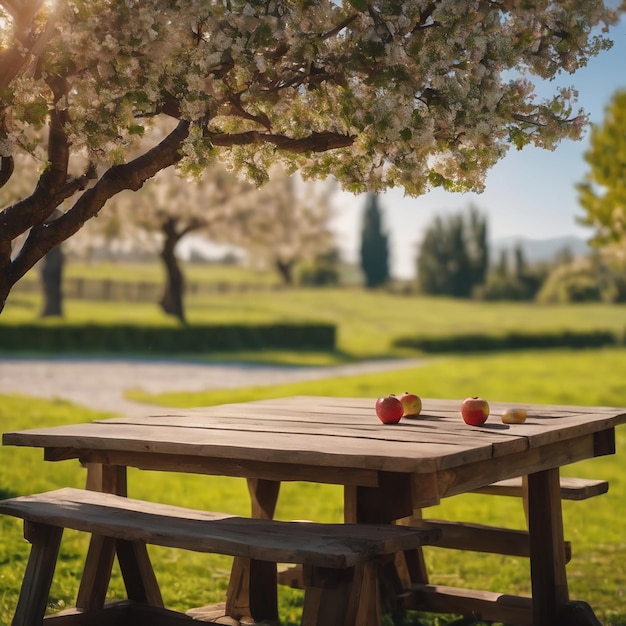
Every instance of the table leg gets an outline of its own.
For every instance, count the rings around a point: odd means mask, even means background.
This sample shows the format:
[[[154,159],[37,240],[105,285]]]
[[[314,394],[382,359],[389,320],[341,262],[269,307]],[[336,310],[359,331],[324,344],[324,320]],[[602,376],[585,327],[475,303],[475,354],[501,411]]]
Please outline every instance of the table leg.
[[[358,566],[355,570],[355,585],[348,623],[355,623],[361,626],[374,626],[380,623],[383,612],[397,607],[399,594],[411,584],[410,573],[416,575],[419,568],[419,560],[416,554],[396,555],[397,564],[389,563],[386,567]],[[378,487],[367,487],[348,485],[344,487],[344,518],[346,523],[394,523],[398,520],[409,516],[413,513],[411,480],[409,475],[391,474],[380,472]],[[374,584],[372,577],[376,579]]]
[[[83,610],[103,608],[111,576],[114,559],[116,553],[129,599],[163,608],[163,602],[158,584],[147,550],[147,546],[140,542],[118,542],[110,538],[92,535],[77,598],[76,607]],[[126,467],[88,463],[87,468],[87,489],[127,496],[127,474]]]
[[[110,580],[115,554],[115,539],[92,535],[78,592],[76,607],[86,611],[103,607]],[[126,469],[115,466],[106,466],[96,463],[87,463],[87,473],[86,488],[93,491],[116,493],[126,496]]]
[[[252,561],[248,559],[236,557],[233,561],[226,602],[226,614],[236,619],[243,617],[253,617],[255,621],[268,620],[278,620],[277,584],[276,563],[261,561]],[[260,479],[248,479],[248,488],[251,500],[251,513],[252,517],[264,519],[273,519],[280,489],[280,482]]]
[[[96,491],[127,496],[127,474],[126,467],[121,466],[105,465],[98,463],[86,463],[87,470],[86,489]]]
[[[601,626],[591,607],[585,602],[568,600],[567,580],[565,573],[565,564],[560,562],[562,552],[556,548],[563,540],[563,531],[558,470],[551,470],[551,477],[541,476],[544,472],[532,476],[535,506],[534,516],[541,518],[534,520],[541,536],[537,538],[536,533],[531,532],[531,568],[534,559],[535,565],[531,572],[533,583],[533,607],[535,624],[558,624],[562,626]],[[524,477],[523,485],[524,491],[524,509],[530,530],[530,489],[531,477]],[[535,585],[536,576],[546,576]],[[556,483],[553,475],[556,471]]]
[[[412,490],[410,477],[401,475],[393,475],[381,473],[379,478],[381,486],[374,488],[349,485],[344,487],[344,523],[395,523],[409,526],[414,524],[418,525],[421,518],[421,510],[413,510],[411,494]],[[396,570],[403,587],[409,589],[411,582],[427,583],[427,575],[421,549],[398,554],[396,560]]]
[[[367,523],[390,523],[413,514],[412,495],[412,485],[410,475],[379,472],[379,485],[375,487],[368,487],[348,485],[344,487],[344,516],[346,523],[362,522]]]
[[[560,490],[559,469],[555,468],[528,475],[528,521],[530,541],[530,555],[534,626],[553,626],[559,623],[560,616],[569,599],[567,579],[565,567],[566,563]]]

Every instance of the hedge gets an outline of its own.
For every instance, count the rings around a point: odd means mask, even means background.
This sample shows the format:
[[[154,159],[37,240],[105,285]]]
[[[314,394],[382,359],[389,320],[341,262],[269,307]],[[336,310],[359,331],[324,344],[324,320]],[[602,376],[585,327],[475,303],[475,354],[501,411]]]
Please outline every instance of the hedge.
[[[225,351],[275,349],[285,349],[289,350],[306,349],[334,350],[336,341],[336,330],[334,325],[325,323],[286,323],[195,325],[175,327],[124,325],[73,324],[51,325],[30,323],[15,325],[0,325],[0,352],[110,353],[191,354]]]
[[[400,337],[394,340],[393,345],[396,347],[418,349],[429,353],[510,350],[538,348],[593,348],[607,346],[623,345],[624,341],[622,337],[611,331],[604,330],[576,331],[564,330],[560,331],[548,331],[531,333],[527,332],[513,332],[498,335],[474,333],[444,336]]]

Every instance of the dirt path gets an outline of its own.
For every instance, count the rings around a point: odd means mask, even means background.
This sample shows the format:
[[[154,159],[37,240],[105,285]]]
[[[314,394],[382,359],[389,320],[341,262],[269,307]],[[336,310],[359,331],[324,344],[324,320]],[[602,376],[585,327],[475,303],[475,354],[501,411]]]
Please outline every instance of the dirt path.
[[[160,360],[98,359],[50,359],[0,358],[0,393],[13,393],[46,398],[62,398],[94,409],[129,415],[144,414],[149,406],[124,399],[124,393],[129,390],[140,388],[152,393],[164,391],[191,391],[269,385],[374,372],[399,370],[423,365],[424,359],[381,360],[329,367],[303,367],[238,364],[210,364]]]

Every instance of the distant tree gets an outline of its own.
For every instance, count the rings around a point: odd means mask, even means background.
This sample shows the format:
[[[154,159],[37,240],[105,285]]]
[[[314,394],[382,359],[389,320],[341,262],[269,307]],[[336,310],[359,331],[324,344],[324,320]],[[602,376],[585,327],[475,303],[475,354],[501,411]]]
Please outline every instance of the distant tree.
[[[521,281],[526,274],[527,270],[527,264],[523,248],[520,244],[517,244],[513,250],[514,260],[514,277]]]
[[[316,257],[329,253],[336,243],[329,222],[332,215],[331,198],[337,187],[332,179],[321,181],[305,181],[297,174],[290,174],[282,167],[276,166],[270,169],[268,182],[235,200],[227,231],[221,234],[221,240],[241,247],[248,253],[249,258],[258,263],[270,266],[278,272],[284,285],[294,284],[294,270],[301,262],[312,262]]]
[[[589,167],[583,181],[577,185],[580,204],[587,214],[579,220],[584,225],[592,227],[595,232],[592,243],[598,246],[608,245],[622,249],[622,253],[626,252],[626,89],[617,92],[606,109],[602,124],[592,125],[589,148],[584,155],[585,160]]]
[[[418,254],[417,263],[417,279],[420,290],[424,293],[450,296],[464,298],[470,297],[476,288],[485,282],[489,260],[487,219],[472,205],[467,218],[461,213],[442,218],[438,215],[427,229]]]
[[[490,261],[487,220],[480,213],[476,207],[471,206],[468,222],[469,235],[466,242],[468,249],[468,256],[470,257],[471,279],[472,285],[476,286],[484,283],[489,267]]]
[[[157,251],[164,265],[166,279],[162,296],[159,303],[164,312],[186,322],[184,299],[185,278],[177,253],[178,245],[183,238],[193,233],[216,243],[230,244],[243,248],[252,259],[267,263],[277,270],[285,284],[293,283],[293,269],[301,260],[310,260],[332,248],[333,237],[328,224],[330,216],[330,195],[335,188],[333,181],[308,183],[289,175],[281,168],[272,168],[269,181],[259,188],[234,176],[216,161],[194,178],[182,177],[173,169],[163,170],[136,192],[122,192],[110,201],[110,205],[98,220],[94,220],[77,235],[79,241],[91,246],[96,241],[127,245],[139,249]]]
[[[136,192],[121,192],[111,199],[106,211],[80,231],[74,239],[76,244],[91,247],[95,245],[117,247],[157,253],[162,261],[165,274],[165,282],[159,304],[164,312],[177,318],[182,323],[186,322],[184,302],[185,279],[178,255],[178,245],[184,238],[193,233],[214,241],[226,239],[230,229],[230,223],[233,203],[237,195],[257,190],[252,184],[244,183],[228,172],[218,162],[207,167],[200,176],[194,178],[181,176],[173,169],[163,170]]]
[[[555,256],[554,260],[556,265],[567,264],[571,263],[574,260],[575,256],[571,248],[566,245],[558,250]]]
[[[508,250],[502,249],[499,254],[498,262],[495,266],[494,271],[498,276],[504,277],[508,276],[509,272],[509,257]]]
[[[545,280],[537,295],[537,300],[542,303],[614,302],[623,301],[624,293],[623,289],[624,281],[618,277],[620,273],[623,277],[623,264],[619,273],[614,272],[616,268],[606,261],[600,250],[586,256],[573,259],[570,263],[555,265]]]
[[[480,297],[487,300],[529,301],[534,299],[539,291],[550,270],[549,264],[543,263],[529,263],[522,245],[518,243],[511,250],[502,250],[497,264],[488,274],[484,285],[480,291]],[[512,263],[509,269],[509,257],[512,257]]]
[[[57,246],[49,251],[44,257],[40,263],[40,274],[43,292],[43,306],[41,312],[41,317],[48,317],[63,316],[63,303],[62,282],[64,266],[65,261],[62,246]]]
[[[311,262],[304,264],[299,273],[299,281],[301,285],[316,287],[326,287],[338,285],[340,281],[341,256],[339,251],[336,247],[327,252],[317,255]]]
[[[377,195],[369,192],[366,197],[366,202],[364,211],[361,235],[360,258],[361,266],[365,279],[366,288],[374,288],[384,285],[389,279],[389,254],[388,235],[383,231],[382,218]]]

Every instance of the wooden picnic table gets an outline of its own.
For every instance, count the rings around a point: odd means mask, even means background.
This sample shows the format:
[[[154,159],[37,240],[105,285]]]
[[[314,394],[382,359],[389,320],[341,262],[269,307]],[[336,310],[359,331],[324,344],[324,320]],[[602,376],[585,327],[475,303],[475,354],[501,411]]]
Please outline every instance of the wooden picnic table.
[[[570,463],[615,452],[615,426],[626,422],[626,409],[606,407],[556,406],[491,402],[491,418],[481,427],[467,426],[459,416],[460,401],[423,399],[422,414],[393,425],[382,425],[375,416],[373,398],[294,397],[224,405],[135,417],[107,419],[88,423],[4,433],[3,444],[44,448],[44,459],[51,461],[78,458],[89,467],[88,487],[126,495],[126,467],[155,470],[243,477],[248,480],[253,517],[273,518],[281,481],[306,481],[344,485],[344,514],[346,523],[392,523],[438,503],[442,498],[465,493],[504,479],[528,475],[528,514],[532,592],[532,599],[509,595],[428,585],[420,558],[405,561],[403,574],[414,591],[404,600],[407,607],[481,615],[485,618],[523,626],[553,626],[572,622],[572,608],[579,623],[595,624],[592,617],[580,616],[580,606],[570,602],[567,584],[559,476],[559,468]],[[226,607],[240,615],[251,600],[241,593],[241,579],[248,575],[245,559],[235,558]],[[81,592],[84,596],[94,591],[101,554],[89,555]],[[524,424],[502,424],[498,416],[510,407],[525,408],[529,416]]]

